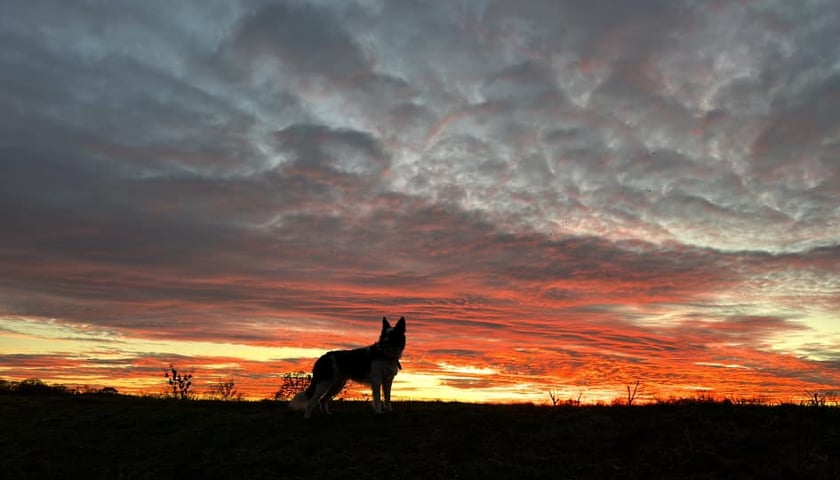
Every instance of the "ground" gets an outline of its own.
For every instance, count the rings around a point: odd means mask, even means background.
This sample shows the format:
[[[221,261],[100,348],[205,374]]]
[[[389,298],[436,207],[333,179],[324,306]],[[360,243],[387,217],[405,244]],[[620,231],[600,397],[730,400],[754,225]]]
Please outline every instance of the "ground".
[[[58,396],[54,397],[2,395],[0,399],[0,475],[4,478],[197,478],[206,479],[247,478],[415,478],[419,479],[494,478],[606,479],[613,478],[747,479],[772,478],[840,479],[840,408],[686,403],[678,405],[561,407],[420,402],[395,402],[393,414],[374,415],[365,403],[337,402],[332,416],[318,415],[308,421],[278,402],[234,402],[180,401],[118,396]]]

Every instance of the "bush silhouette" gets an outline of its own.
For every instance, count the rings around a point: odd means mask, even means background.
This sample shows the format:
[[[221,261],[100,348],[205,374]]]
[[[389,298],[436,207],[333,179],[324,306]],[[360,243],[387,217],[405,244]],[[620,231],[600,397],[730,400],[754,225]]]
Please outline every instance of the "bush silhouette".
[[[15,390],[17,394],[28,395],[57,395],[68,394],[69,391],[65,385],[48,385],[39,379],[31,378],[22,381],[18,383]]]
[[[209,394],[210,398],[225,401],[237,401],[243,399],[243,394],[238,391],[235,387],[235,383],[231,378],[222,382],[216,383],[211,385]]]
[[[296,395],[302,391],[305,390],[311,380],[312,375],[304,372],[288,372],[283,375],[281,385],[275,393],[274,395],[274,399],[280,401],[289,401]]]
[[[54,385],[50,385],[37,378],[31,378],[17,382],[4,380],[0,380],[0,393],[5,394],[34,395],[68,395],[76,392],[63,385],[58,384]]]
[[[99,390],[95,393],[102,395],[118,395],[119,393],[117,389],[113,387],[104,387]]]
[[[171,363],[168,368],[170,369],[165,371],[165,377],[168,381],[168,383],[172,390],[172,396],[182,400],[187,400],[191,398],[191,394],[190,389],[192,385],[192,374],[185,374],[179,373]]]

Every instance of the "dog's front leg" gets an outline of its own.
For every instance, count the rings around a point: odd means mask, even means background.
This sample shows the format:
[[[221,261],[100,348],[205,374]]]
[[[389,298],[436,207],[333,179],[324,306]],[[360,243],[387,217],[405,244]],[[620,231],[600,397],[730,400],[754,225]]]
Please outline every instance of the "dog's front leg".
[[[374,411],[377,413],[382,413],[380,395],[380,389],[382,381],[378,379],[374,379],[371,383],[372,389],[372,393],[374,405]]]
[[[391,399],[391,388],[393,380],[393,376],[389,376],[384,379],[383,386],[384,402],[384,406],[386,411],[391,412],[392,410]]]

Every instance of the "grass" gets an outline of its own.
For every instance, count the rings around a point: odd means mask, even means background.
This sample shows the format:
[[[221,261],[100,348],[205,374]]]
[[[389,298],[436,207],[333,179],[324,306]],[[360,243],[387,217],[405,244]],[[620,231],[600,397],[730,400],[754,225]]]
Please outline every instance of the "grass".
[[[28,478],[190,478],[213,479],[242,478],[421,478],[530,478],[575,479],[644,478],[717,479],[789,478],[840,479],[840,408],[745,405],[710,403],[633,406],[542,407],[527,405],[483,405],[424,402],[396,403],[393,414],[373,415],[366,404],[347,402],[336,404],[332,416],[319,415],[307,421],[281,403],[185,401],[116,396],[36,396],[0,395],[0,476],[7,479]]]

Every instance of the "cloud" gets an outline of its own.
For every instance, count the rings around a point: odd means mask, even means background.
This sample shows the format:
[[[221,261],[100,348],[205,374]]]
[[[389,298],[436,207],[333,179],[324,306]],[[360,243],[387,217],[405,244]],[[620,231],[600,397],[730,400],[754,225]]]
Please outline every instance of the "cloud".
[[[780,2],[720,2],[704,7],[670,2],[626,3],[564,1],[423,3],[419,2],[242,2],[119,5],[10,2],[0,8],[0,140],[0,316],[92,328],[133,338],[266,346],[298,345],[317,350],[372,342],[380,315],[408,315],[412,346],[405,360],[428,376],[443,375],[439,363],[499,371],[497,384],[519,393],[554,378],[604,391],[638,375],[674,389],[722,382],[717,365],[732,365],[731,388],[801,389],[799,382],[822,382],[837,377],[831,353],[839,345],[829,318],[836,309],[840,232],[837,119],[837,17],[826,2],[792,10]],[[443,379],[453,388],[498,395],[491,385],[463,373]],[[277,362],[275,368],[298,367],[294,361]],[[45,366],[60,358],[45,350]],[[803,372],[817,367],[827,372],[819,377]]]
[[[254,64],[272,59],[297,72],[309,75],[319,75],[334,80],[350,78],[368,70],[364,52],[357,45],[353,37],[345,31],[338,18],[328,9],[302,3],[265,4],[243,19],[231,42],[236,56],[246,56]]]

